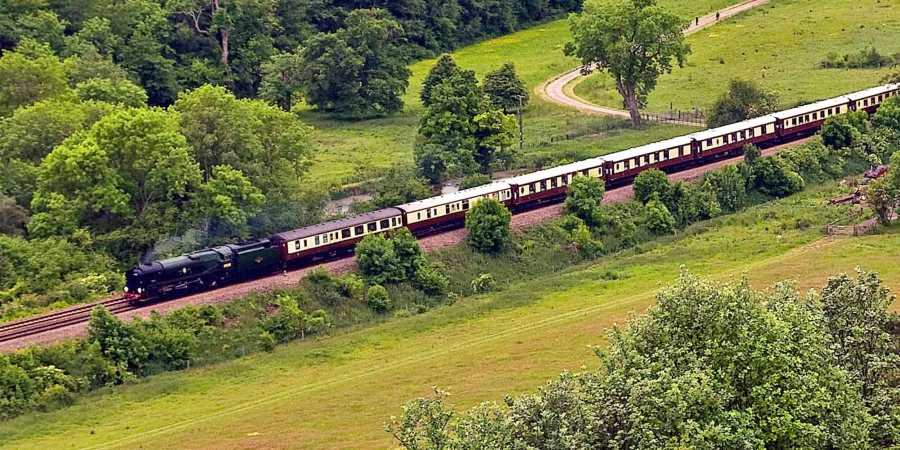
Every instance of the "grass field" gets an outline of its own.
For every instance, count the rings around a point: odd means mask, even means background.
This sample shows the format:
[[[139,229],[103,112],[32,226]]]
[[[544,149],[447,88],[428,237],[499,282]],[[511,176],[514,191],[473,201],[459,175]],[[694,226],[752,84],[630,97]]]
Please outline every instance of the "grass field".
[[[843,56],[873,45],[883,54],[891,55],[900,52],[900,2],[880,0],[773,0],[769,4],[692,35],[687,39],[693,49],[686,66],[660,78],[657,89],[649,96],[647,110],[664,111],[672,106],[676,109],[708,108],[719,94],[726,90],[728,81],[733,78],[751,79],[779,92],[785,105],[834,96],[879,84],[888,69],[820,69],[819,64],[831,50]],[[621,101],[610,78],[602,74],[594,74],[574,88],[577,95],[598,104],[621,108]]]
[[[590,345],[603,344],[605,330],[652,305],[654,292],[675,278],[681,267],[715,279],[734,279],[745,273],[754,287],[763,288],[778,280],[795,277],[801,290],[822,285],[827,274],[853,270],[858,264],[880,273],[894,291],[900,290],[900,265],[896,264],[900,242],[900,227],[887,230],[884,234],[859,238],[823,238],[819,230],[832,214],[821,204],[836,193],[834,185],[693,227],[681,237],[646,245],[643,250],[522,282],[503,291],[469,299],[427,313],[337,335],[319,342],[301,342],[280,347],[274,353],[257,355],[220,365],[158,376],[139,383],[90,395],[71,408],[44,414],[33,414],[0,424],[0,445],[9,448],[386,448],[392,442],[380,427],[407,399],[428,393],[433,384],[451,391],[451,402],[464,408],[485,400],[500,400],[505,393],[529,391],[561,371],[597,367]]]
[[[405,109],[402,113],[386,118],[356,122],[333,120],[311,111],[301,109],[299,117],[316,127],[315,139],[319,146],[319,155],[311,170],[316,179],[326,179],[332,184],[341,183],[362,168],[386,167],[395,162],[411,163],[416,130],[422,107],[418,99],[422,82],[435,61],[431,59],[418,62],[411,66],[410,86],[404,98]],[[563,55],[563,46],[571,37],[566,20],[557,20],[529,28],[506,36],[488,40],[459,49],[452,54],[460,66],[475,71],[479,78],[507,62],[514,63],[519,74],[531,90],[544,81],[577,65],[577,60]],[[584,115],[578,112],[542,101],[532,92],[532,99],[525,116],[526,141],[538,141],[585,127],[610,122],[609,118]],[[660,130],[629,130],[621,132],[631,136],[612,143],[607,142],[604,136],[591,136],[560,146],[545,148],[528,148],[529,152],[545,152],[566,151],[566,147],[577,146],[596,155],[690,132],[693,128],[668,126]],[[671,7],[685,17],[691,17],[735,3],[738,0],[694,0],[687,2],[672,0],[662,0],[661,3]]]

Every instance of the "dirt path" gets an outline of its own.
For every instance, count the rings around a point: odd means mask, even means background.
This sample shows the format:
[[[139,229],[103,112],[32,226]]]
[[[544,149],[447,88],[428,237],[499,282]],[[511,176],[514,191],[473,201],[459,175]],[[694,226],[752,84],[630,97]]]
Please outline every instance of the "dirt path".
[[[294,286],[312,270],[320,267],[338,275],[355,268],[355,258],[346,258],[310,267],[297,270],[281,275],[276,275],[160,303],[120,314],[122,319],[131,319],[135,317],[148,318],[152,312],[164,314],[186,306],[196,306],[229,302],[256,292],[262,292]],[[67,339],[77,338],[86,335],[86,324],[82,323],[50,331],[40,334],[0,343],[0,352],[7,352],[33,345],[47,344]],[[512,219],[512,229],[519,230],[561,216],[563,212],[561,204],[555,204],[514,215]],[[432,251],[463,243],[467,234],[465,229],[459,229],[420,239],[420,244],[425,251]],[[743,160],[743,156],[737,156],[668,175],[671,181],[694,181],[705,173],[727,165],[733,165]],[[628,201],[633,197],[633,188],[629,185],[607,191],[602,202],[606,204]],[[784,149],[805,143],[813,138],[808,138],[767,149],[762,154],[767,156]]]
[[[593,104],[581,98],[574,94],[574,85],[583,78],[581,73],[582,67],[577,67],[546,81],[535,88],[536,93],[541,97],[551,102],[576,109],[582,112],[590,114],[605,115],[630,118],[628,111]],[[721,16],[716,19],[716,12],[700,17],[698,22],[692,21],[689,27],[685,30],[685,34],[690,34],[713,25],[720,21],[754,8],[766,4],[770,0],[747,0],[717,12]],[[666,123],[674,123],[698,127],[697,123],[672,120],[666,120]]]

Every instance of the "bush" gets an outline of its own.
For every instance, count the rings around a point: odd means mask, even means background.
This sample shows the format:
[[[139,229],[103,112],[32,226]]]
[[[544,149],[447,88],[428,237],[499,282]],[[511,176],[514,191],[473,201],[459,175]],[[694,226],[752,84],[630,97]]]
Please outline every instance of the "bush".
[[[649,230],[655,234],[660,235],[672,234],[675,230],[676,223],[675,219],[663,203],[659,200],[653,199],[648,202],[646,206],[647,214],[646,225]]]
[[[827,118],[819,132],[822,137],[823,143],[833,149],[838,149],[848,147],[858,140],[864,130],[859,129],[851,118],[849,114],[843,114]]]
[[[468,242],[475,250],[485,253],[498,253],[511,241],[510,232],[511,213],[502,203],[493,199],[487,198],[479,201],[466,213],[465,226],[468,231]]]
[[[605,191],[605,186],[602,181],[586,176],[576,176],[572,180],[568,188],[568,192],[564,205],[564,209],[567,213],[580,219],[590,226],[597,226],[599,221],[599,210]]]
[[[664,199],[668,196],[671,185],[665,173],[657,169],[650,169],[642,172],[634,179],[633,186],[635,199],[642,203],[647,204],[655,194],[658,199]]]
[[[380,234],[366,236],[356,245],[356,257],[359,270],[366,279],[375,284],[382,284],[402,281],[404,277],[404,271],[396,254],[393,243],[387,238]]]
[[[829,52],[820,64],[821,68],[875,68],[890,67],[900,62],[893,57],[886,55],[882,55],[875,47],[870,47],[861,50],[855,53],[849,53],[842,56],[834,52]]]
[[[582,224],[575,227],[571,232],[571,237],[572,241],[576,246],[580,254],[584,257],[591,258],[602,253],[604,247],[601,241],[594,239],[592,232],[586,225]]]
[[[802,190],[805,184],[803,178],[797,173],[790,169],[784,161],[778,158],[769,157],[759,159],[753,168],[753,173],[755,185],[758,190],[764,194],[776,197],[784,197]]]
[[[432,267],[422,267],[416,272],[414,285],[429,296],[441,296],[447,293],[449,286],[449,279],[443,273]]]
[[[707,173],[704,178],[714,192],[718,203],[722,210],[729,212],[737,211],[745,205],[747,200],[746,184],[744,178],[736,166],[725,166],[725,168]]]
[[[418,176],[413,169],[407,167],[395,165],[388,169],[381,178],[377,181],[377,189],[373,197],[372,204],[379,208],[383,208],[415,201],[426,198],[432,195],[432,191],[425,179]]]
[[[296,300],[287,295],[282,294],[277,297],[274,306],[277,306],[277,313],[271,315],[263,321],[262,328],[269,333],[279,342],[286,342],[301,336],[304,332],[305,318],[305,313],[300,309]]]
[[[375,285],[369,286],[366,296],[367,305],[374,311],[378,313],[385,313],[391,309],[391,301],[387,289],[380,285]]]
[[[873,117],[873,122],[876,126],[888,128],[896,132],[900,132],[900,96],[894,96],[882,103]]]
[[[735,79],[730,82],[728,91],[719,98],[714,104],[707,120],[707,125],[711,128],[730,124],[772,113],[778,109],[778,96],[773,92],[766,90],[754,82],[743,80]]]
[[[496,286],[496,281],[493,275],[489,273],[481,273],[475,278],[471,282],[471,288],[474,293],[483,293],[490,292],[494,290]]]
[[[491,177],[485,174],[479,174],[470,174],[463,178],[459,185],[459,189],[463,190],[476,187],[483,185],[488,184],[492,181]]]

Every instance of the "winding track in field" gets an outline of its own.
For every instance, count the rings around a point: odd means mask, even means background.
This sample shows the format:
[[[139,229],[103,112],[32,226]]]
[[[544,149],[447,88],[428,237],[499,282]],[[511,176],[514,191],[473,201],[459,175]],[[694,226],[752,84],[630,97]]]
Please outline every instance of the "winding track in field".
[[[579,66],[554,77],[537,86],[535,90],[540,97],[553,103],[572,108],[584,113],[629,118],[629,111],[598,105],[576,96],[573,91],[576,84],[584,79],[582,72],[583,67]],[[720,16],[717,20],[715,12],[701,17],[697,22],[693,21],[685,30],[684,34],[690,34],[711,26],[721,21],[754,8],[767,4],[770,0],[747,0],[719,11]],[[698,123],[673,120],[665,120],[666,123],[673,123],[691,126],[698,126]]]

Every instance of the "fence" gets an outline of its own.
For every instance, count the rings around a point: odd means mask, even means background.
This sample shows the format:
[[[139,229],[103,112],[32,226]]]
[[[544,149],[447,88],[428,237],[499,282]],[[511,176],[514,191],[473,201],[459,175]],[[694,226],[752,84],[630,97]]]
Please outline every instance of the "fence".
[[[526,148],[544,147],[590,135],[599,134],[615,130],[629,129],[633,128],[629,120],[620,120],[618,121],[610,121],[597,124],[592,124],[580,129],[576,130],[560,135],[555,135],[535,140],[531,140],[525,143]],[[642,120],[646,122],[677,123],[687,123],[694,124],[698,126],[705,126],[706,113],[700,109],[691,111],[681,111],[675,110],[662,113],[641,113]]]
[[[845,226],[833,225],[830,224],[825,226],[825,234],[830,235],[859,236],[874,233],[877,229],[879,224],[876,219],[871,219],[864,222],[857,224]]]

